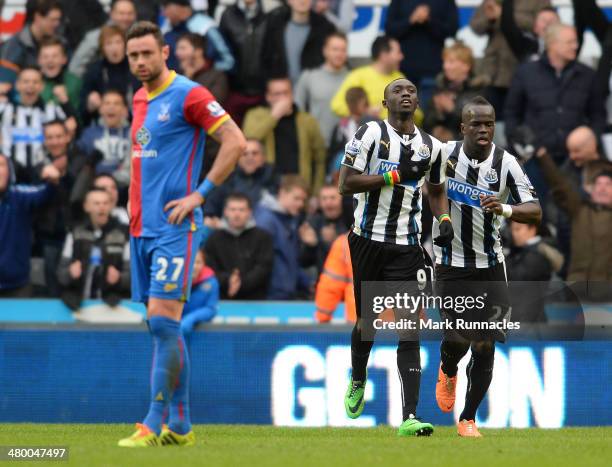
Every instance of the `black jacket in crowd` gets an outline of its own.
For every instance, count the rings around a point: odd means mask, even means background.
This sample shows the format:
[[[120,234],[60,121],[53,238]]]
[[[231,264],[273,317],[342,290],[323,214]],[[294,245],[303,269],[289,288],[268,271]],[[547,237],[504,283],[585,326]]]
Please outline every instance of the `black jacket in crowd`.
[[[243,231],[238,232],[231,229],[226,224],[220,229],[213,232],[208,239],[205,246],[206,262],[214,271],[219,282],[222,298],[227,298],[229,278],[234,269],[240,270],[241,288],[233,299],[242,300],[261,300],[266,298],[274,259],[273,243],[272,238],[267,232],[255,226],[252,220]]]
[[[537,322],[546,322],[545,306],[548,284],[552,276],[553,269],[551,263],[540,250],[542,239],[523,247],[514,247],[506,259],[507,273],[511,291],[512,319],[522,323]]]
[[[540,40],[532,31],[527,32],[521,29],[516,22],[514,15],[514,0],[504,0],[502,6],[502,10],[500,22],[500,28],[510,48],[520,63],[527,61],[532,57],[540,53]]]
[[[291,11],[289,7],[281,6],[269,13],[268,18],[267,30],[264,38],[263,57],[263,69],[268,77],[288,76],[288,66],[286,58],[285,41],[284,37],[285,29],[291,18]],[[301,60],[301,70],[316,68],[324,63],[322,49],[326,38],[336,30],[335,26],[323,16],[311,11],[310,16],[310,30],[302,51]]]
[[[434,77],[442,70],[442,51],[446,38],[455,36],[458,29],[458,9],[454,0],[392,0],[388,9],[385,26],[386,34],[398,40],[404,56],[400,69],[406,76],[417,84],[424,77]],[[410,17],[416,8],[423,4],[430,7],[430,20],[423,24],[410,24]]]
[[[575,61],[566,66],[559,77],[545,54],[537,61],[523,64],[518,68],[507,96],[505,111],[506,135],[511,143],[517,128],[522,125],[529,127],[534,133],[539,145],[544,146],[557,162],[562,161],[566,155],[565,142],[568,134],[578,126],[587,125],[600,135],[606,124],[606,112],[600,88],[596,84],[595,70]]]
[[[97,237],[93,226],[89,220],[75,227],[66,241],[72,241],[72,247],[64,250],[70,256],[62,256],[58,269],[58,281],[63,287],[61,298],[70,309],[78,309],[83,297],[90,298],[99,291],[102,298],[108,305],[113,306],[118,304],[122,296],[126,294],[130,283],[130,274],[129,261],[124,261],[123,255],[125,247],[129,240],[126,228],[119,223],[115,218],[110,217],[108,222],[101,230],[101,235]],[[121,272],[121,277],[118,283],[111,285],[106,282],[107,268],[112,265]],[[90,267],[91,252],[95,246],[101,249],[101,265],[92,271]],[[71,263],[78,260],[82,264],[82,274],[78,279],[74,279],[70,276],[69,269]],[[90,290],[84,289],[91,283]]]
[[[244,10],[237,4],[228,7],[222,14],[219,27],[220,31],[226,40],[236,61],[235,69],[230,74],[231,89],[242,94],[251,96],[256,95],[263,95],[265,91],[265,82],[262,70],[263,46],[266,29],[267,19],[258,0],[256,16],[248,19]]]

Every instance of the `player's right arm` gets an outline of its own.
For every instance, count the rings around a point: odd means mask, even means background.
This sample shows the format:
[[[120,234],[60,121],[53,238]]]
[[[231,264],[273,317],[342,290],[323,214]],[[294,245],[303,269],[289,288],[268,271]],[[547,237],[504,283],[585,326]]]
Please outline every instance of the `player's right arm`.
[[[370,162],[380,138],[378,125],[366,125],[359,128],[353,138],[345,147],[345,155],[341,164],[339,183],[339,192],[343,195],[348,195],[370,191],[410,180],[419,180],[429,167],[430,159],[421,159],[417,161],[412,161],[412,152],[405,155],[400,161],[396,169],[380,175],[367,175],[363,173]]]
[[[164,211],[172,210],[168,217],[168,223],[179,225],[194,209],[203,204],[210,191],[223,182],[234,169],[236,164],[246,147],[246,141],[242,132],[231,118],[217,102],[207,89],[200,87],[194,87],[185,99],[185,120],[195,126],[205,129],[207,133],[220,143],[220,148],[216,158],[206,178],[195,191],[183,198],[171,201],[165,205]]]
[[[377,142],[374,128],[366,124],[359,128],[352,139],[345,145],[345,154],[341,163],[339,182],[339,192],[343,195],[350,195],[363,192],[368,192],[382,187],[387,184],[383,175],[367,175],[363,174],[371,158]]]

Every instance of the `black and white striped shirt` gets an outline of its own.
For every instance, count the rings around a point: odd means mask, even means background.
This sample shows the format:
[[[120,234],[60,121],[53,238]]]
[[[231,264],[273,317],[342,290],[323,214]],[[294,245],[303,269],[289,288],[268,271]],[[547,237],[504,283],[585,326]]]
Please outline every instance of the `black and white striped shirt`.
[[[66,121],[67,115],[60,106],[52,102],[44,103],[40,101],[37,105],[27,106],[6,102],[0,103],[1,148],[3,154],[9,156],[12,160],[18,175],[18,182],[28,183],[32,181],[20,175],[30,173],[36,165],[41,162],[42,154],[42,146],[44,141],[43,126],[46,122],[57,119]]]
[[[353,138],[346,146],[342,164],[369,175],[382,174],[387,171],[396,169],[399,163],[400,157],[407,157],[408,149],[412,148],[414,152],[413,159],[430,157],[430,167],[424,177],[417,181],[410,181],[392,186],[386,186],[372,191],[354,194],[354,224],[352,228],[354,233],[375,241],[408,245],[419,245],[421,229],[422,187],[426,179],[429,183],[439,184],[445,181],[442,152],[443,144],[423,131],[415,127],[416,131],[413,135],[401,135],[386,120],[379,122],[369,122],[358,129]]]
[[[463,149],[463,141],[447,143],[445,150],[445,161],[450,214],[455,234],[451,246],[443,248],[434,246],[436,263],[456,267],[483,268],[492,267],[504,261],[499,231],[502,216],[498,216],[492,213],[484,213],[480,205],[479,195],[496,195],[502,203],[507,203],[511,195],[512,204],[519,204],[536,200],[535,192],[528,177],[514,156],[499,147],[493,146],[487,159],[481,162],[468,158]],[[433,233],[434,238],[438,235],[439,229],[438,222],[434,218]]]

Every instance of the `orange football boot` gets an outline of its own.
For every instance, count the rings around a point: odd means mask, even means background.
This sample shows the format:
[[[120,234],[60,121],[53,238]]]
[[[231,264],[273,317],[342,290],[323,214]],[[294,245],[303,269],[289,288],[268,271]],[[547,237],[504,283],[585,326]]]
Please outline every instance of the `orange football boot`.
[[[447,376],[443,371],[440,364],[437,383],[436,386],[436,401],[441,411],[446,412],[452,411],[455,403],[455,396],[457,376],[451,377]]]
[[[464,437],[476,437],[474,438],[482,437],[475,424],[474,420],[461,420],[457,426],[457,431],[459,436]]]

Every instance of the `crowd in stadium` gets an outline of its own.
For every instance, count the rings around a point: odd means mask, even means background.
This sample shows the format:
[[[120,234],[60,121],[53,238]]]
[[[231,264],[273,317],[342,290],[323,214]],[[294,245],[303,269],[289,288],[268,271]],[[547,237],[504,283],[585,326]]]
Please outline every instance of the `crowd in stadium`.
[[[350,311],[352,298],[350,259],[345,235],[352,223],[352,200],[337,193],[338,172],[345,145],[362,123],[387,117],[381,103],[385,85],[403,75],[418,85],[420,102],[416,123],[442,142],[458,139],[462,105],[478,94],[493,102],[498,120],[496,142],[516,154],[536,189],[546,218],[540,227],[519,224],[507,226],[508,271],[509,279],[547,281],[554,277],[570,280],[609,281],[612,277],[612,168],[602,140],[612,129],[612,28],[594,0],[573,0],[575,25],[563,24],[549,0],[483,0],[471,19],[470,28],[488,41],[483,59],[476,59],[470,47],[455,38],[458,28],[458,10],[454,0],[390,0],[383,34],[371,43],[371,61],[348,64],[348,39],[355,8],[352,0],[238,0],[232,5],[184,0],[112,0],[108,15],[97,1],[28,0],[24,28],[2,44],[0,62],[0,297],[60,297],[73,310],[86,298],[101,298],[111,306],[130,294],[127,189],[130,180],[132,96],[141,84],[130,74],[124,34],[137,19],[160,21],[170,51],[169,66],[208,88],[248,137],[247,149],[227,182],[216,189],[204,205],[206,235],[194,274],[194,286],[208,292],[193,297],[212,316],[216,299],[316,299],[318,320],[329,321],[337,304],[346,298]],[[597,69],[576,61],[586,28],[592,30],[603,49]],[[202,179],[214,159],[219,144],[207,139]],[[424,240],[432,220],[424,216]]]

